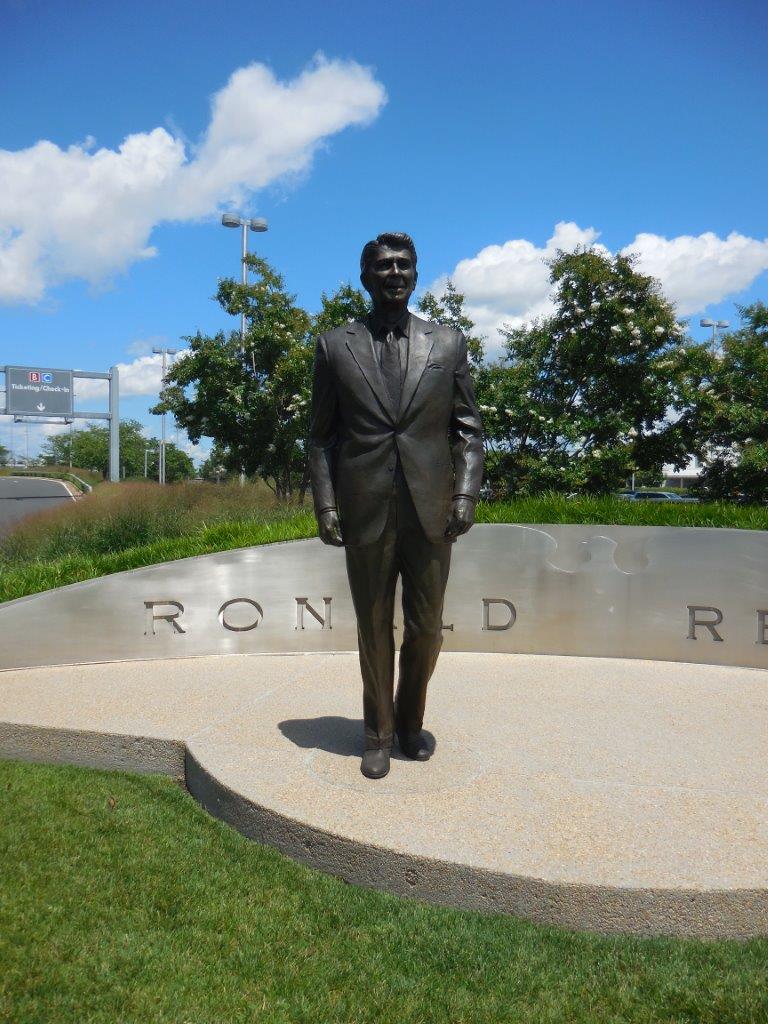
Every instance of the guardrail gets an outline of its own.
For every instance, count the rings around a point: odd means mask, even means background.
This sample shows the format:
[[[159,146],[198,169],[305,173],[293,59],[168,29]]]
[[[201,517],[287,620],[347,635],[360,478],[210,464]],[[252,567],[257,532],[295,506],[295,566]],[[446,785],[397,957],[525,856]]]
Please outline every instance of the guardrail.
[[[74,483],[84,493],[91,493],[94,487],[71,472],[47,472],[24,469],[18,469],[14,467],[3,467],[9,471],[2,475],[6,475],[68,480]]]

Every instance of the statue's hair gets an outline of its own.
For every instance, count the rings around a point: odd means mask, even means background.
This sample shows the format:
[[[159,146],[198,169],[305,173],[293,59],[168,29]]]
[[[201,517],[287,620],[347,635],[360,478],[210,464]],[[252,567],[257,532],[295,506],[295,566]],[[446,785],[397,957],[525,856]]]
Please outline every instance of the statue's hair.
[[[365,273],[373,259],[376,252],[380,248],[385,247],[395,250],[408,250],[413,258],[414,268],[417,262],[417,255],[414,243],[411,237],[403,232],[386,232],[378,235],[376,239],[367,242],[363,248],[360,259],[361,274]]]

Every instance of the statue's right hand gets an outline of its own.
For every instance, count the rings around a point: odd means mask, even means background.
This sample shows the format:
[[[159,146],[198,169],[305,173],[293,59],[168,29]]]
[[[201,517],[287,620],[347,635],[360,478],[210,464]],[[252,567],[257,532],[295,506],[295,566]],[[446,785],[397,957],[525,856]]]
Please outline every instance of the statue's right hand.
[[[321,513],[318,523],[319,535],[322,543],[334,546],[343,546],[343,542],[338,514],[335,510],[331,509]]]

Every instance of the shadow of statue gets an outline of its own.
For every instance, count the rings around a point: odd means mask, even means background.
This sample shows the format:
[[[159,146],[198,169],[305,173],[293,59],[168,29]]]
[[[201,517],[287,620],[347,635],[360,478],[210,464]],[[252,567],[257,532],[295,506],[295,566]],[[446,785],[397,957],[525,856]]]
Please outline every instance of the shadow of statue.
[[[305,749],[317,749],[341,756],[361,756],[364,746],[364,735],[363,720],[358,718],[354,719],[340,716],[324,716],[315,718],[293,719],[281,721],[278,726],[282,734],[298,747]],[[434,751],[436,745],[435,736],[425,729],[424,735],[431,750]],[[395,740],[392,750],[392,756],[397,759],[404,758]]]

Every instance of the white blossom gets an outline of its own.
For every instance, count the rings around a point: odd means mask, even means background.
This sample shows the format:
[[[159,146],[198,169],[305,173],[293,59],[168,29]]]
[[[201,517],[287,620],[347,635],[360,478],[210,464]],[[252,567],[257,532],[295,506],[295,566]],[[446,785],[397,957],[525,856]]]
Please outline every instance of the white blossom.
[[[621,334],[621,329],[622,328],[617,325],[613,325],[610,329],[612,334],[617,335]]]
[[[641,336],[641,332],[639,328],[635,327],[634,326],[631,332],[631,333],[633,337],[638,338]]]
[[[630,316],[633,314],[634,310],[630,307],[625,307],[621,310],[625,315]]]
[[[665,333],[665,329],[660,325],[656,325],[654,328],[654,332],[657,336],[661,336]]]
[[[594,310],[600,308],[601,303],[597,300],[591,301],[590,308]]]
[[[575,306],[575,313],[579,315],[582,315],[585,311],[582,307],[578,306]]]

